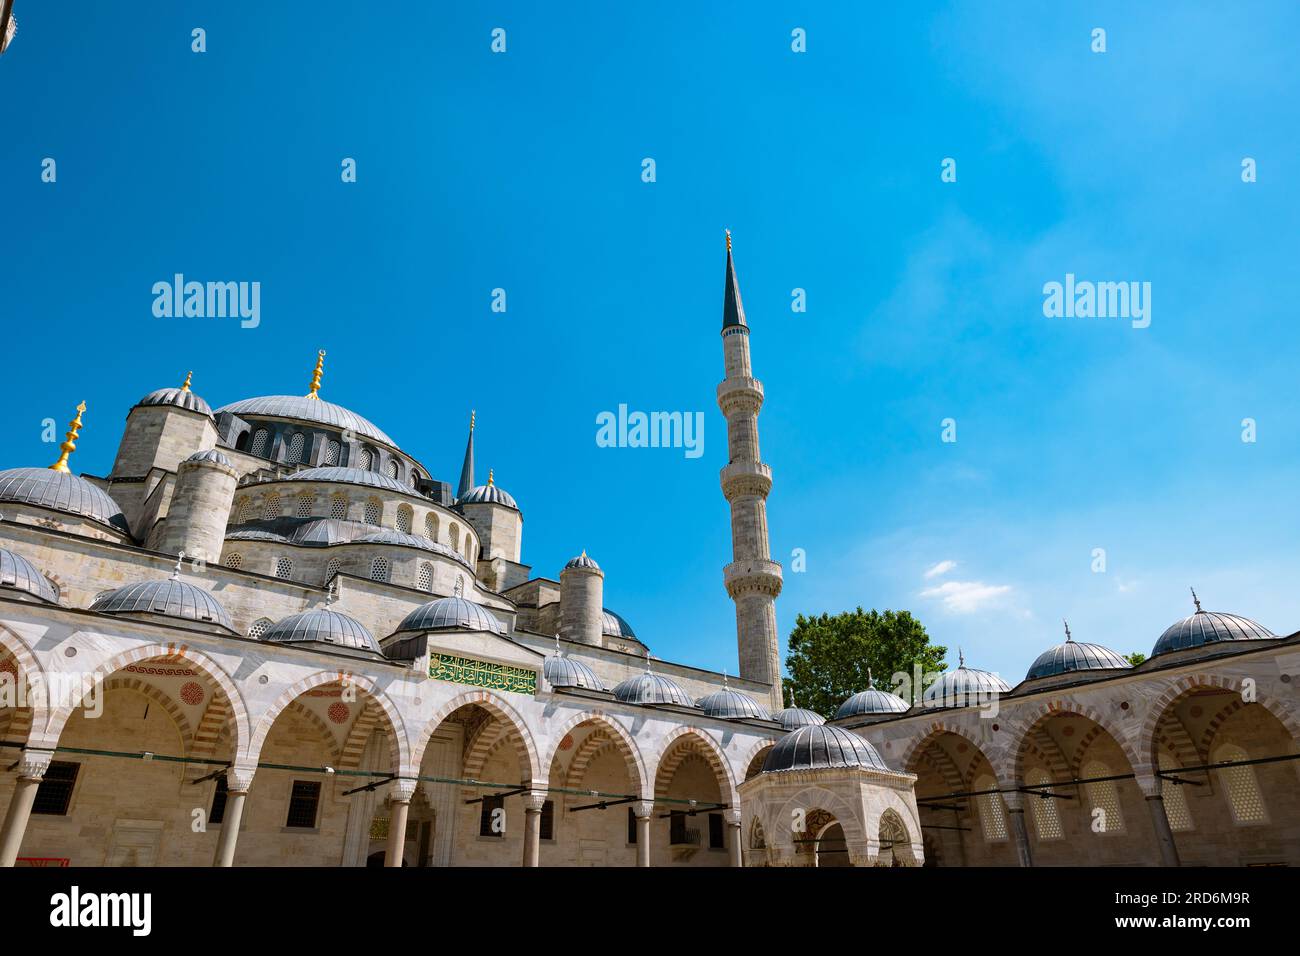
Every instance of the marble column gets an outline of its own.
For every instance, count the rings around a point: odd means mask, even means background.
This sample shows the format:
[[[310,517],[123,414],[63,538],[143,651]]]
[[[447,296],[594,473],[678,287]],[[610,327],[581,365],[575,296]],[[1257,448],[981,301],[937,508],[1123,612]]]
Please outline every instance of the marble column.
[[[538,867],[540,859],[540,834],[541,816],[547,797],[547,791],[531,790],[523,794],[525,817],[523,860],[523,867]]]
[[[385,867],[399,867],[403,866],[408,814],[416,784],[415,780],[395,779],[391,785],[392,789],[389,795],[389,807],[390,813],[388,838],[384,863]]]
[[[651,863],[651,822],[654,806],[653,801],[639,801],[632,804],[634,816],[636,820],[637,842],[637,867],[649,867]]]
[[[730,857],[730,865],[734,867],[743,867],[744,863],[741,824],[741,812],[736,809],[726,809],[723,814],[727,829],[728,848]]]
[[[19,853],[37,791],[52,758],[51,751],[32,751],[24,750],[19,757],[18,778],[0,832],[0,867],[14,867]]]
[[[1173,832],[1167,817],[1162,794],[1146,795],[1146,800],[1151,816],[1157,844],[1160,852],[1161,865],[1168,867],[1179,867],[1180,863]]]
[[[1017,854],[1018,864],[1022,867],[1033,867],[1032,851],[1025,820],[1024,800],[1025,794],[1018,792],[1002,794],[1008,812],[1009,826],[1011,830]],[[1042,798],[1030,795],[1033,800]]]
[[[247,768],[231,768],[226,771],[227,795],[218,842],[213,863],[213,867],[229,867],[233,865],[245,801],[254,776],[254,770]]]

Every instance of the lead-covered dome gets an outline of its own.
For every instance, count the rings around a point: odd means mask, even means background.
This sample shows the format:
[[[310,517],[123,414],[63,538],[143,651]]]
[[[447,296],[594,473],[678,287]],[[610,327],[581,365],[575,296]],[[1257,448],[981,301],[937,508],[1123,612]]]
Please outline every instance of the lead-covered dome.
[[[1198,647],[1210,644],[1235,641],[1276,639],[1276,635],[1253,620],[1234,614],[1204,611],[1196,599],[1196,613],[1170,626],[1158,639],[1152,651],[1152,657],[1169,652]]]
[[[543,676],[550,685],[557,688],[574,687],[598,691],[604,691],[603,684],[589,666],[581,661],[557,654],[546,657],[543,667]]]
[[[245,399],[219,408],[218,413],[227,412],[242,418],[251,417],[261,417],[304,421],[327,426],[343,431],[349,430],[394,448],[398,447],[392,439],[370,421],[346,408],[315,397],[278,395]]]
[[[941,676],[923,692],[923,701],[929,707],[956,707],[981,705],[1011,690],[1008,684],[995,674],[982,670],[966,667],[963,657],[959,656],[959,667]]]
[[[488,484],[474,487],[457,500],[457,504],[481,504],[485,503],[496,504],[518,510],[515,499],[507,492],[495,485],[490,475]]]
[[[138,402],[136,406],[172,406],[181,408],[211,417],[213,413],[207,402],[187,387],[179,388],[165,388],[154,391],[145,396]]]
[[[858,767],[888,772],[889,768],[870,743],[858,735],[834,726],[820,725],[800,728],[781,737],[767,755],[762,768],[763,773],[790,771]]]
[[[397,631],[466,630],[489,632],[501,635],[506,634],[506,627],[501,621],[482,606],[460,597],[444,597],[424,604],[409,613],[398,626]]]
[[[444,545],[429,538],[388,529],[382,529],[364,534],[345,543],[362,544],[379,544],[411,547],[452,558],[463,564],[468,564],[464,556]]]
[[[639,641],[630,623],[620,615],[604,607],[602,617],[602,636],[629,639]]]
[[[869,688],[851,696],[842,703],[835,716],[836,719],[860,716],[877,716],[904,713],[910,709],[907,702],[895,694],[873,688]]]
[[[193,462],[213,463],[229,468],[234,468],[231,460],[224,454],[218,450],[214,449],[207,450],[198,452],[189,456],[186,460]]]
[[[747,719],[770,720],[770,714],[750,696],[734,691],[729,688],[724,688],[699,699],[697,705],[710,717],[730,720]]]
[[[129,527],[120,507],[102,490],[84,479],[67,472],[35,467],[0,470],[0,502],[28,505],[71,514],[100,523],[129,534]]]
[[[0,547],[0,588],[7,588],[27,593],[49,603],[57,603],[58,593],[54,586],[32,563],[22,556],[12,551]]]
[[[288,476],[283,480],[292,481],[304,481],[346,483],[378,488],[408,495],[414,494],[414,490],[398,481],[378,472],[363,469],[337,466],[329,466],[301,470]]]
[[[381,654],[381,650],[373,635],[362,624],[351,617],[328,608],[311,610],[290,616],[270,626],[261,636],[261,640],[285,644],[306,643],[320,643]]]
[[[616,686],[613,692],[616,699],[624,703],[639,704],[674,704],[685,707],[695,707],[694,703],[690,695],[678,684],[670,678],[648,672],[642,672],[623,681]]]
[[[167,579],[134,583],[102,593],[92,602],[90,610],[110,614],[145,613],[220,625],[233,630],[231,619],[226,611],[206,590],[177,579]]]
[[[583,569],[599,571],[600,567],[584,550],[580,555],[569,560],[565,565],[565,569]]]
[[[1110,649],[1100,645],[1073,641],[1067,626],[1067,640],[1043,652],[1032,664],[1025,679],[1029,680],[1075,672],[1131,669],[1132,665],[1122,656]]]
[[[826,721],[822,715],[813,711],[795,706],[791,706],[773,714],[772,719],[778,722],[786,732],[790,732],[803,727],[823,725]]]

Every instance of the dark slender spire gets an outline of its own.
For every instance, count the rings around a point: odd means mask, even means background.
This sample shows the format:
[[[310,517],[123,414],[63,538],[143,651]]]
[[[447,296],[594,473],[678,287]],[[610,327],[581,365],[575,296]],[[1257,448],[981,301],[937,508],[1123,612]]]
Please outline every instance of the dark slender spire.
[[[472,411],[470,428],[457,494],[458,499],[463,497],[475,487],[474,469],[474,430],[476,413]]]
[[[731,235],[728,229],[726,235],[726,245],[727,251],[724,298],[723,329],[734,326],[747,327],[742,301],[733,261],[731,246]]]

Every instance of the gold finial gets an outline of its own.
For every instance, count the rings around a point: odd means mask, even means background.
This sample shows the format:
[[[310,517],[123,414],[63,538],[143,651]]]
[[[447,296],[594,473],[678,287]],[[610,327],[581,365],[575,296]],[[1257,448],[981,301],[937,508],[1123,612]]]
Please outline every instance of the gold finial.
[[[191,391],[192,371],[189,371],[183,384],[180,391],[187,392]]]
[[[58,460],[48,468],[57,472],[70,473],[67,463],[71,454],[76,448],[75,441],[78,437],[79,431],[83,424],[81,417],[87,406],[83,400],[77,407],[77,415],[69,424],[69,430],[66,434],[65,440],[61,445],[61,454]]]
[[[728,253],[731,253],[732,249],[732,242],[730,230],[726,228],[725,232],[726,240],[726,248]]]
[[[306,397],[310,399],[319,400],[318,392],[320,388],[323,374],[323,367],[326,351],[322,349],[318,353],[318,360],[314,370],[309,393]]]
[[[491,486],[493,485],[494,481],[493,469],[489,468],[489,476],[488,485]]]

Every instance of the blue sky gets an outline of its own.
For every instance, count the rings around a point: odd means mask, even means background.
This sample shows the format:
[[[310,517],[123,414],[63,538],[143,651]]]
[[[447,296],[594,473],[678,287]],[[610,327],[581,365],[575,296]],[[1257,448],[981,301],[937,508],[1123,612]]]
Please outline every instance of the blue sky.
[[[1146,652],[1167,624],[1191,611],[1190,584],[1209,608],[1249,614],[1280,633],[1300,627],[1297,485],[1295,239],[1299,208],[1295,4],[854,4],[551,4],[105,3],[17,0],[20,34],[0,63],[0,296],[7,360],[2,467],[49,463],[40,423],[90,403],[75,466],[106,474],[131,403],[195,370],[195,389],[215,406],[254,395],[305,393],[316,349],[329,350],[323,395],[372,419],[443,479],[455,482],[470,408],[478,409],[478,460],[523,506],[526,560],[547,577],[584,547],[606,568],[606,596],[662,657],[735,672],[734,616],[720,574],[730,556],[728,514],[716,480],[727,450],[713,391],[721,375],[722,229],[732,228],[756,371],[767,387],[761,451],[776,473],[769,509],[774,556],[788,566],[778,613],[784,637],[797,614],[865,607],[911,608],[937,640],[1015,681],[1069,619],[1076,638]],[[179,271],[194,279],[262,282],[262,323],[153,317],[151,286]],[[1041,287],[1065,277],[1152,283],[1152,326],[1140,330],[1119,319],[1045,319]],[[595,415],[619,407],[706,412],[705,451],[597,448]],[[1258,161],[1258,183],[1241,182],[1242,157]],[[340,182],[342,158],[357,159],[358,182]],[[190,52],[193,27],[206,28],[208,52]],[[1107,30],[1107,53],[1090,52],[1092,28]],[[791,289],[807,289],[807,313],[791,312]],[[940,442],[941,420],[957,420],[957,443]],[[40,182],[43,158],[57,160],[57,183]],[[943,158],[957,160],[957,183],[940,182]],[[807,551],[807,571],[788,572],[792,549]],[[506,29],[507,53],[489,51],[494,27]],[[490,311],[492,289],[507,290],[507,313]],[[807,30],[807,53],[790,51],[793,28]],[[1240,441],[1245,417],[1258,421],[1258,442]],[[657,182],[641,182],[643,158],[656,160]],[[1106,549],[1106,573],[1091,571],[1093,548]]]

